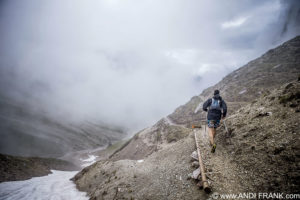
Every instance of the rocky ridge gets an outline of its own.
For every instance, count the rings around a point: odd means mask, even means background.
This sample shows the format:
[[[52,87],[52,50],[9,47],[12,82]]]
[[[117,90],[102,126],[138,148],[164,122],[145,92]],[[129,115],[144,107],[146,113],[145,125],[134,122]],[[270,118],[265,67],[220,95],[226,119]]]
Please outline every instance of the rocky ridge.
[[[244,66],[234,71],[226,76],[217,84],[204,90],[199,96],[192,97],[190,101],[179,107],[171,114],[169,116],[175,123],[190,126],[196,123],[199,119],[203,119],[206,117],[204,112],[194,113],[198,105],[203,103],[207,98],[211,98],[215,89],[219,89],[221,91],[221,95],[227,102],[229,109],[229,114],[241,107],[254,100],[262,95],[267,94],[272,90],[281,86],[281,85],[291,81],[296,80],[300,72],[300,36],[298,36],[269,51],[260,57],[248,63]]]

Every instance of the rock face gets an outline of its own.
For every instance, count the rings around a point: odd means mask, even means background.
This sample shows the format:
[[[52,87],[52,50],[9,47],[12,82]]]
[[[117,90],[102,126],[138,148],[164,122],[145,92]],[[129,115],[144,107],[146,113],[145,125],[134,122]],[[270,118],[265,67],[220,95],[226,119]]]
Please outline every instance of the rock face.
[[[73,164],[66,161],[52,158],[25,157],[12,156],[0,154],[0,182],[9,181],[25,180],[33,177],[40,176],[44,176],[51,173],[50,169],[59,170],[69,170],[67,171],[76,170],[80,169]]]
[[[261,57],[251,62],[227,76],[218,84],[203,91],[201,95],[194,97],[186,104],[178,108],[174,113],[163,119],[153,126],[145,129],[138,133],[121,148],[108,159],[100,161],[84,169],[73,178],[78,188],[89,193],[91,199],[206,199],[210,197],[199,190],[193,180],[188,180],[188,175],[195,170],[190,161],[190,155],[195,150],[194,131],[201,137],[201,147],[209,181],[213,191],[222,194],[248,192],[270,192],[299,193],[299,167],[300,143],[299,138],[300,84],[297,80],[300,70],[300,38],[299,36],[274,49],[269,51]],[[226,134],[223,125],[217,129],[217,149],[215,154],[211,154],[207,139],[207,131],[204,127],[198,130],[191,129],[191,124],[199,123],[199,119],[206,117],[204,112],[195,113],[198,104],[207,99],[216,87],[221,90],[222,96],[227,100],[230,114],[226,120],[230,135]]]

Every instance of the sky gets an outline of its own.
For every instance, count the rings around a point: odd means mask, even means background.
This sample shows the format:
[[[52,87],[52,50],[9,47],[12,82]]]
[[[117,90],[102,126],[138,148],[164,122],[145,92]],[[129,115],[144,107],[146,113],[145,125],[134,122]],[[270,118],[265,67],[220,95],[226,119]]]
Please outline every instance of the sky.
[[[25,102],[33,107],[38,107],[58,118],[78,121],[87,120],[100,120],[105,122],[118,124],[134,131],[151,125],[163,117],[171,113],[179,106],[186,103],[192,96],[200,94],[203,89],[215,84],[229,73],[285,41],[300,34],[300,2],[296,0],[246,0],[242,1],[236,0],[217,1],[207,0],[59,0],[22,0],[0,0],[0,55],[1,89],[21,102]]]

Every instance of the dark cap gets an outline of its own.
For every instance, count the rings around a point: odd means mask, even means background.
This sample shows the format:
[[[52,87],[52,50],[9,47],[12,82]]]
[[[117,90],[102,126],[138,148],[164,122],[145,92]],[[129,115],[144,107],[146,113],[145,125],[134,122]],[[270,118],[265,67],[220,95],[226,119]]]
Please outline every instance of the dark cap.
[[[220,93],[219,90],[215,90],[214,93],[214,95],[216,95]]]

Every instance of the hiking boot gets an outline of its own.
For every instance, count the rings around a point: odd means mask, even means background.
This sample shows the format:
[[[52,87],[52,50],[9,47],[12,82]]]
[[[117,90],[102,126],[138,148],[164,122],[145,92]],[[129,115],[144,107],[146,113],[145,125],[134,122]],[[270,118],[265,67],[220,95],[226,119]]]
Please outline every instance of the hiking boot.
[[[213,144],[212,146],[211,153],[214,153],[216,148],[216,144]]]

